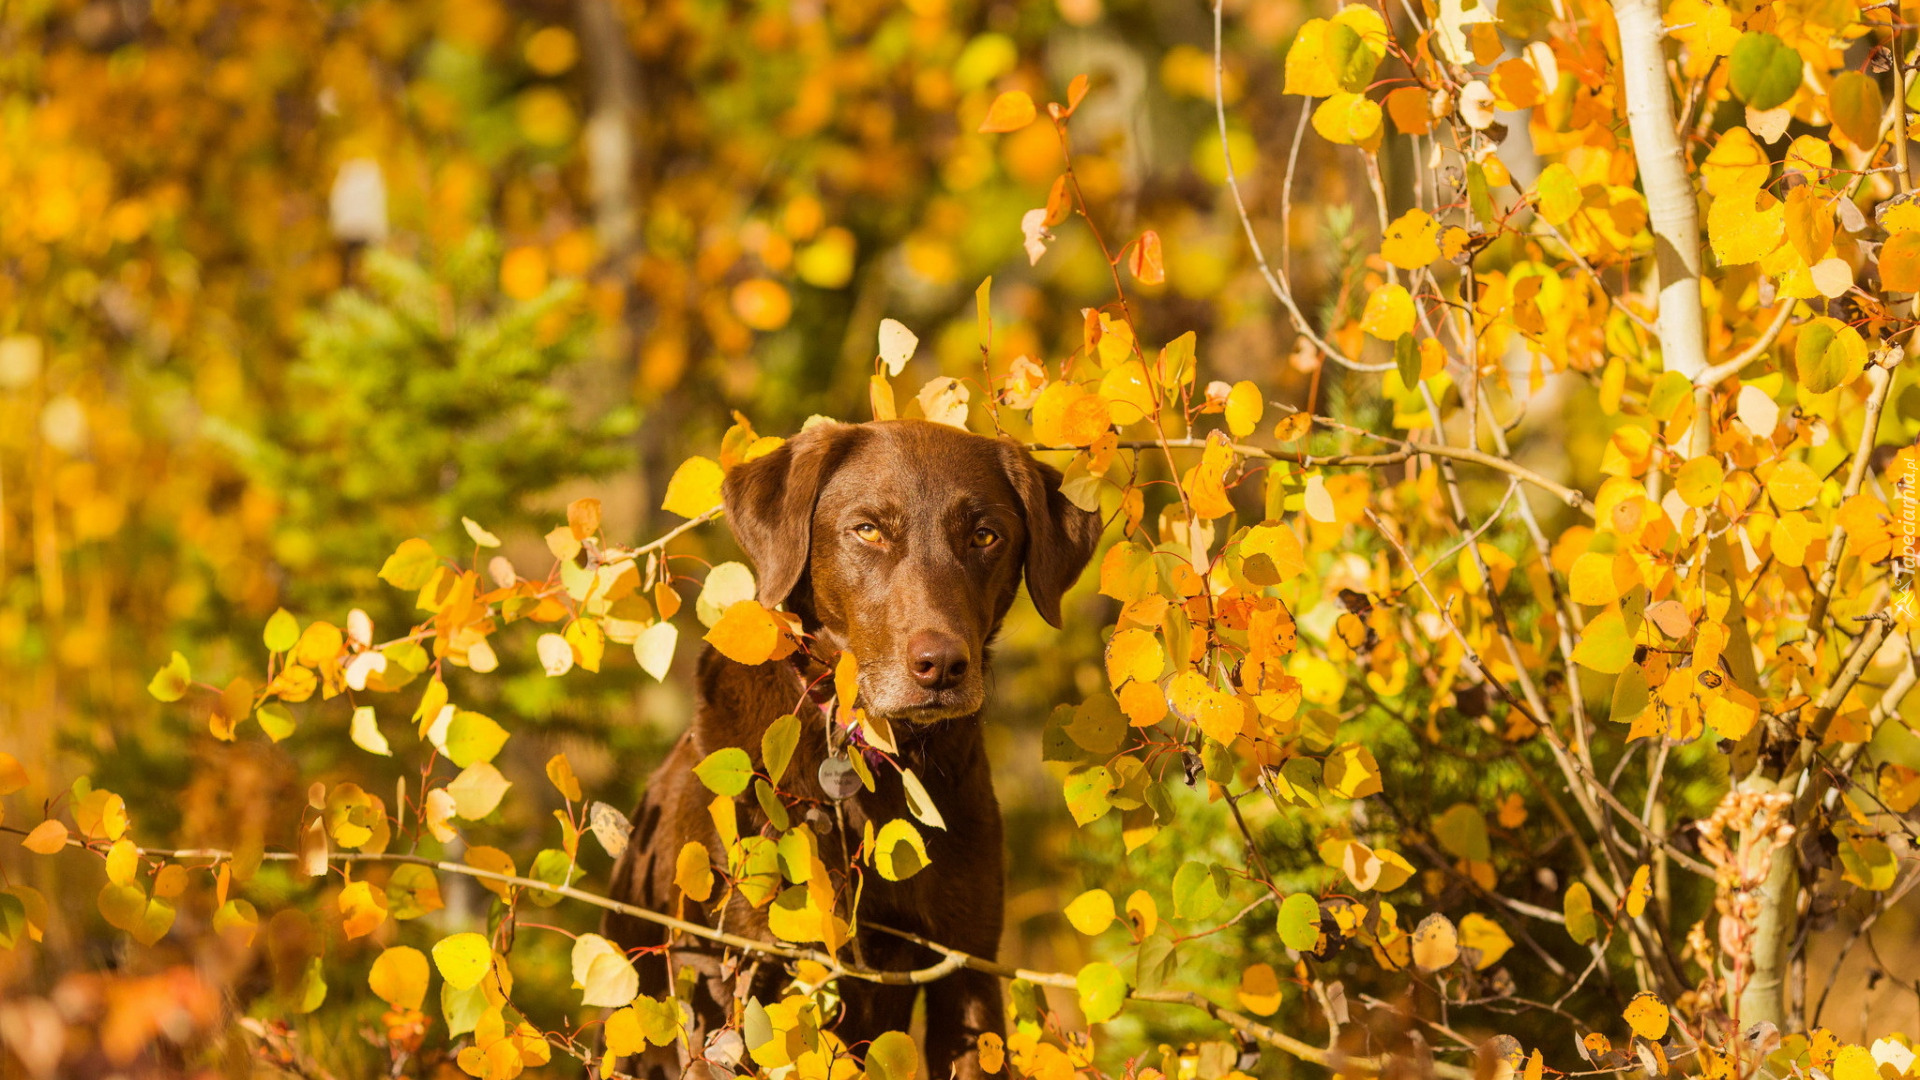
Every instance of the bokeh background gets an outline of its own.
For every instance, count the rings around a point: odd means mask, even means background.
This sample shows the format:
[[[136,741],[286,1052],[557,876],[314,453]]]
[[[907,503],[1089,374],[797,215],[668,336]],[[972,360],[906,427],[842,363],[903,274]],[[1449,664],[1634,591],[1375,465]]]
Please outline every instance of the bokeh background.
[[[991,275],[997,369],[1019,354],[1055,359],[1078,347],[1082,309],[1112,299],[1107,267],[1085,229],[1071,224],[1037,268],[1023,254],[1019,220],[1060,172],[1060,146],[1046,123],[1003,137],[974,133],[996,93],[1022,88],[1044,103],[1085,72],[1095,89],[1074,120],[1074,167],[1102,230],[1118,242],[1150,226],[1164,239],[1168,282],[1132,292],[1144,341],[1197,331],[1206,378],[1258,380],[1274,399],[1364,420],[1385,407],[1362,386],[1294,362],[1293,330],[1253,268],[1224,180],[1215,115],[1211,9],[1195,0],[447,0],[9,0],[0,10],[0,744],[29,766],[37,799],[83,775],[126,796],[143,843],[290,845],[306,783],[379,771],[346,740],[347,708],[313,703],[288,741],[212,739],[203,713],[153,701],[146,680],[177,649],[215,684],[261,663],[260,626],[277,607],[337,621],[360,605],[385,629],[408,622],[406,601],[374,578],[384,555],[413,535],[459,549],[463,514],[500,534],[517,564],[545,566],[541,537],[581,495],[604,501],[608,536],[639,543],[679,521],[658,508],[667,478],[690,453],[711,454],[738,409],[764,433],[790,433],[812,414],[864,420],[878,321],[899,318],[922,337],[901,400],[929,377],[979,372],[974,289]],[[0,885],[32,885],[57,909],[42,947],[0,951],[0,999],[61,999],[142,1041],[152,1001],[191,1002],[201,1061],[262,1070],[261,1044],[291,1073],[359,1077],[385,1065],[360,1035],[381,1008],[364,990],[365,949],[336,949],[329,1007],[287,1021],[273,1008],[274,956],[203,948],[208,911],[189,904],[161,946],[135,951],[92,910],[101,872],[93,859],[28,859],[0,836]],[[1059,913],[1084,886],[1166,876],[1190,853],[1084,841],[1038,748],[1046,712],[1104,688],[1096,629],[1109,620],[1086,582],[1056,633],[1022,604],[1001,641],[990,725],[1013,851],[1006,959],[1069,972],[1093,956]],[[1289,234],[1280,229],[1282,182],[1302,105],[1279,94],[1284,47],[1299,23],[1332,7],[1300,0],[1227,0],[1223,82],[1231,149],[1257,230],[1316,318],[1365,303],[1362,159],[1309,137],[1300,149]],[[657,684],[624,659],[600,677],[542,675],[530,644],[463,694],[516,733],[500,764],[517,786],[490,842],[531,852],[559,802],[540,766],[565,750],[590,796],[625,808],[690,712],[688,665]],[[1603,434],[1591,412],[1543,401],[1528,423],[1552,433],[1526,450],[1554,474],[1595,457]],[[1111,1026],[1140,1049],[1201,1037],[1198,1013],[1140,1008]],[[555,1016],[567,1001],[563,940],[517,951],[515,964],[548,965]],[[487,896],[448,880],[447,924],[479,918]],[[722,528],[688,539],[684,550],[712,561],[738,556]],[[1310,833],[1266,822],[1311,868]],[[605,858],[588,844],[588,887],[604,886]],[[1397,204],[1415,163],[1388,161]],[[595,913],[561,907],[551,918],[585,930]],[[1912,1007],[1867,995],[1843,1012]],[[224,1026],[219,1000],[261,1019]],[[303,888],[267,870],[263,895]],[[1182,960],[1204,982],[1205,955]]]

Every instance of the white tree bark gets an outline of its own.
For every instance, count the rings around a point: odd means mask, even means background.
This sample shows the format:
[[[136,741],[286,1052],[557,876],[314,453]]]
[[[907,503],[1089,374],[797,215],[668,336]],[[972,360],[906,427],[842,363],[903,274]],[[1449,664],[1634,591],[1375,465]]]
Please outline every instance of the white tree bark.
[[[1616,0],[1613,8],[1619,33],[1621,60],[1630,132],[1656,247],[1656,266],[1659,284],[1657,326],[1665,367],[1693,378],[1707,367],[1700,284],[1701,260],[1697,197],[1678,135],[1663,43],[1664,34],[1658,0]]]

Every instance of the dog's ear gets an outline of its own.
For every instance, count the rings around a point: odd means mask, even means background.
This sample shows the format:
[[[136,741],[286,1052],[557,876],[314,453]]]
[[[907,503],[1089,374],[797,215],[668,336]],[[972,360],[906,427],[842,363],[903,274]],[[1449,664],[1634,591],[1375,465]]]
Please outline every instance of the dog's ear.
[[[1035,460],[1022,446],[1009,440],[1003,443],[1003,463],[1012,484],[1022,500],[1027,534],[1024,570],[1028,592],[1036,609],[1051,626],[1061,626],[1060,602],[1062,597],[1078,578],[1097,547],[1103,524],[1099,514],[1078,508],[1061,493],[1062,475],[1057,469]]]
[[[726,476],[721,489],[726,516],[737,542],[752,561],[758,576],[758,600],[769,607],[787,599],[806,571],[809,560],[813,509],[823,482],[851,445],[859,429],[852,424],[822,423],[810,427],[763,456],[734,466]]]

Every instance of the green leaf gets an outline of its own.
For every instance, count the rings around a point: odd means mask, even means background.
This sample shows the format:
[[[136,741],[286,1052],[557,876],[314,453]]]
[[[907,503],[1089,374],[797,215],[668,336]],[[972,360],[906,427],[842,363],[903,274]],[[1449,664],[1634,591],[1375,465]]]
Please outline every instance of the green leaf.
[[[191,685],[191,669],[188,661],[180,652],[174,651],[171,656],[170,661],[155,674],[148,685],[149,693],[158,700],[164,702],[177,702]]]
[[[774,788],[763,779],[756,777],[753,781],[753,785],[755,797],[762,811],[775,828],[784,832],[790,827],[790,818],[786,807],[780,800]]]
[[[1126,998],[1127,986],[1124,976],[1114,964],[1098,961],[1085,965],[1076,976],[1076,985],[1083,1014],[1089,1023],[1102,1023],[1118,1014]]]
[[[907,1034],[896,1031],[888,1031],[875,1038],[867,1049],[865,1061],[866,1074],[869,1080],[915,1080],[919,1067],[919,1053],[913,1039]]]
[[[417,864],[402,864],[395,867],[388,879],[386,890],[389,916],[397,920],[413,919],[443,908],[444,904],[436,877],[430,868]]]
[[[1836,319],[1822,316],[1809,321],[1800,328],[1795,342],[1794,355],[1797,381],[1801,388],[1812,394],[1826,393],[1850,380],[1865,360],[1867,352],[1864,341],[1856,330]]]
[[[0,892],[0,947],[11,949],[19,942],[27,927],[27,919],[25,907],[21,900],[10,894]]]
[[[1178,967],[1178,958],[1174,943],[1163,934],[1155,932],[1140,943],[1137,956],[1135,985],[1140,991],[1151,992],[1159,989],[1172,979]]]
[[[296,618],[284,608],[279,608],[267,621],[263,634],[264,643],[271,652],[280,653],[289,651],[297,644],[300,634],[300,627]]]
[[[1276,922],[1276,930],[1285,946],[1298,952],[1311,952],[1317,947],[1321,934],[1321,909],[1316,897],[1306,893],[1295,893],[1286,897],[1280,906]]]
[[[1473,805],[1460,803],[1451,807],[1434,821],[1434,834],[1443,849],[1458,858],[1478,862],[1488,862],[1492,856],[1484,817],[1481,811]]]
[[[1203,920],[1217,911],[1225,899],[1230,887],[1224,871],[1212,865],[1188,860],[1175,872],[1172,887],[1175,914],[1180,918],[1188,920]]]
[[[1112,807],[1111,796],[1115,788],[1115,781],[1110,769],[1096,765],[1070,773],[1064,783],[1064,793],[1069,810],[1076,823],[1083,827],[1105,815]]]
[[[1420,381],[1420,359],[1417,345],[1411,333],[1404,333],[1394,343],[1394,357],[1397,370],[1403,386],[1410,389],[1418,385]]]
[[[1795,94],[1802,80],[1803,61],[1800,54],[1770,32],[1747,32],[1736,43],[1729,57],[1729,82],[1732,90],[1746,105],[1758,111],[1767,111],[1784,104]]]
[[[555,886],[571,886],[583,873],[565,851],[558,849],[543,849],[537,855],[528,872],[528,876]],[[534,889],[529,895],[534,902],[544,907],[554,906],[563,898],[560,893]]]
[[[746,751],[736,747],[726,747],[712,753],[694,769],[696,775],[708,789],[721,796],[736,797],[746,790],[753,773],[751,760]]]
[[[457,712],[448,725],[444,749],[447,756],[455,765],[463,769],[480,762],[491,762],[503,747],[509,736],[508,732],[497,723],[483,714],[463,710]]]
[[[1622,614],[1618,609],[1610,609],[1590,620],[1582,632],[1572,657],[1576,663],[1602,674],[1618,674],[1630,663],[1633,653],[1632,635]]]
[[[787,714],[773,722],[762,737],[762,759],[768,777],[773,784],[778,785],[786,770],[795,751],[800,733],[800,721],[795,714]]]
[[[281,741],[294,732],[296,725],[293,716],[285,706],[278,702],[269,702],[260,706],[255,713],[255,718],[265,733],[275,742]]]
[[[1872,148],[1880,141],[1879,129],[1885,106],[1882,92],[1876,80],[1858,71],[1847,70],[1838,75],[1829,86],[1829,101],[1834,123],[1857,147]]]
[[[429,543],[423,539],[415,538],[406,541],[385,561],[377,576],[397,588],[416,591],[429,581],[438,564],[438,557]]]

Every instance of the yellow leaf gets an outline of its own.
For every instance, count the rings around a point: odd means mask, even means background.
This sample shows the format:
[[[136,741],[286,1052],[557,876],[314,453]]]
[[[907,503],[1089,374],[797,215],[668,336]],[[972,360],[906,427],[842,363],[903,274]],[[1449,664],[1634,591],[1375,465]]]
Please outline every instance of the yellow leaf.
[[[478,985],[485,976],[491,964],[492,954],[487,938],[478,933],[466,932],[452,935],[436,943],[432,949],[434,963],[449,986],[456,990],[466,990]]]
[[[709,899],[712,893],[714,882],[710,855],[706,847],[700,841],[689,841],[682,847],[676,859],[674,880],[676,885],[689,898],[697,902],[703,902]]]
[[[337,903],[342,916],[342,929],[348,939],[358,938],[372,932],[386,919],[386,902],[384,893],[376,893],[367,881],[355,881],[349,883],[339,895]]]
[[[1112,427],[1112,415],[1107,401],[1077,384],[1067,381],[1056,381],[1048,385],[1041,393],[1032,410],[1032,421],[1035,440],[1045,446],[1086,446]]]
[[[1165,653],[1157,634],[1152,631],[1139,629],[1125,629],[1115,633],[1108,644],[1106,652],[1106,665],[1111,685],[1117,689],[1129,682],[1150,683],[1158,680],[1165,665]]]
[[[679,466],[669,482],[662,505],[663,509],[685,518],[695,518],[720,505],[723,471],[718,463],[705,457],[696,456],[688,459]]]
[[[1741,188],[1716,197],[1708,210],[1708,233],[1714,253],[1724,267],[1756,262],[1773,252],[1784,241],[1786,224],[1784,205],[1765,192]]]
[[[12,794],[24,788],[28,781],[27,772],[14,755],[0,751],[0,795]]]
[[[1479,913],[1470,913],[1462,918],[1459,925],[1459,943],[1465,948],[1477,950],[1479,955],[1474,964],[1476,970],[1484,970],[1496,963],[1512,947],[1513,941],[1499,924]]]
[[[1635,1034],[1644,1039],[1656,1042],[1665,1038],[1669,1027],[1670,1017],[1668,1006],[1656,995],[1647,991],[1641,991],[1632,998],[1623,1015]]]
[[[1429,914],[1418,924],[1412,936],[1412,958],[1423,971],[1433,972],[1449,966],[1459,957],[1459,937],[1454,924],[1441,914]]]
[[[1351,145],[1371,149],[1377,148],[1382,131],[1383,110],[1379,104],[1361,94],[1341,92],[1330,96],[1314,111],[1311,122],[1316,132],[1329,141],[1341,145]]]
[[[1249,1011],[1259,1016],[1270,1016],[1277,1012],[1281,1002],[1281,989],[1275,970],[1268,963],[1257,963],[1244,970],[1237,995],[1240,1004]]]
[[[1115,907],[1111,895],[1103,889],[1091,889],[1081,894],[1065,908],[1065,914],[1069,922],[1082,934],[1092,936],[1103,932],[1115,918]]]
[[[369,986],[375,994],[395,1009],[419,1009],[423,1003],[430,975],[427,959],[419,950],[405,945],[386,948],[370,967],[368,978]]]
[[[110,847],[105,863],[105,871],[109,881],[118,885],[126,885],[132,883],[138,870],[138,850],[129,838],[122,837]]]
[[[566,800],[578,802],[582,797],[582,792],[569,760],[563,752],[552,757],[546,764],[545,771],[550,781]]]
[[[981,1034],[977,1042],[977,1061],[982,1071],[988,1074],[997,1074],[1002,1070],[1005,1060],[1005,1043],[1001,1036],[994,1032],[989,1031]]]
[[[1629,917],[1638,918],[1643,914],[1651,896],[1651,888],[1649,868],[1645,865],[1641,865],[1636,870],[1631,881],[1626,898],[1626,910]]]
[[[761,664],[772,658],[780,642],[780,630],[771,613],[755,600],[741,600],[729,606],[704,639],[724,656],[737,663],[745,665]]]
[[[1390,224],[1385,233],[1381,247],[1381,255],[1388,263],[1403,269],[1416,270],[1424,267],[1441,257],[1438,243],[1439,223],[1422,209],[1414,207]]]
[[[1798,460],[1788,460],[1778,465],[1769,476],[1766,482],[1766,489],[1769,497],[1779,509],[1786,511],[1801,510],[1812,504],[1820,492],[1822,480],[1810,467]]]
[[[65,824],[57,820],[49,819],[36,826],[20,843],[29,851],[41,854],[52,854],[67,846],[68,830]]]
[[[1362,317],[1361,327],[1366,333],[1384,341],[1393,342],[1412,330],[1416,320],[1416,313],[1411,297],[1405,287],[1396,284],[1375,290],[1369,298]]]
[[[890,881],[901,881],[914,875],[927,865],[928,856],[924,841],[916,828],[907,819],[896,819],[886,823],[879,831],[872,853],[873,863],[883,879]]]
[[[1244,380],[1235,384],[1229,392],[1225,408],[1225,416],[1230,432],[1237,438],[1245,438],[1256,430],[1264,411],[1264,399],[1259,388],[1253,382]]]
[[[982,133],[1003,133],[1015,131],[1028,125],[1036,118],[1035,105],[1026,91],[1013,90],[1002,93],[995,99],[978,131]]]

